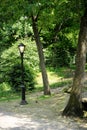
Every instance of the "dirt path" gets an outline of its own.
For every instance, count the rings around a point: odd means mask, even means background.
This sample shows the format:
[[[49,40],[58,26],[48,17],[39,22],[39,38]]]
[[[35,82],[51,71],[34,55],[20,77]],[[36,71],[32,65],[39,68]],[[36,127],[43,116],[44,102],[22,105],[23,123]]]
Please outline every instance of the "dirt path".
[[[73,128],[71,124],[66,124],[62,122],[58,121],[58,122],[54,120],[50,120],[42,118],[36,118],[28,117],[20,115],[21,116],[14,115],[10,113],[1,113],[0,116],[0,130],[78,130],[80,129],[76,126],[73,126]],[[85,128],[84,130],[86,130]]]
[[[62,93],[62,91],[58,90],[56,90],[57,93],[49,98],[50,97],[45,97],[47,98],[43,99],[42,93],[31,94],[27,96],[28,105],[19,105],[19,100],[11,101],[0,102],[0,130],[87,130],[87,120],[73,119],[75,120],[68,118],[67,119],[61,116],[61,113],[68,99],[68,98],[67,94]]]

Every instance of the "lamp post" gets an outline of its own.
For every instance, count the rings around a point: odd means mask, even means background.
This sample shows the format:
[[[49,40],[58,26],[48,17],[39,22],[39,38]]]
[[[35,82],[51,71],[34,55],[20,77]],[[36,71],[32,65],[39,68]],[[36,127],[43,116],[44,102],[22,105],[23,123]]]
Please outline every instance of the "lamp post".
[[[21,42],[18,46],[21,58],[21,80],[22,84],[21,82],[22,94],[22,99],[20,104],[23,105],[27,104],[27,101],[25,99],[25,92],[24,79],[24,71],[23,60],[23,56],[25,48],[25,45],[22,43]]]

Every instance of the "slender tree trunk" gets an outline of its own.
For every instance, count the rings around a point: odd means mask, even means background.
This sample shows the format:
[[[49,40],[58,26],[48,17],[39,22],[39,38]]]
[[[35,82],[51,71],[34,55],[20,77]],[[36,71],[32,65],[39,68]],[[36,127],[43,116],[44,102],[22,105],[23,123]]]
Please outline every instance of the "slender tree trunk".
[[[37,23],[37,22],[33,15],[32,16],[32,26],[33,30],[36,43],[39,57],[40,63],[40,67],[42,74],[43,83],[44,87],[44,94],[46,95],[50,95],[51,94],[49,85],[47,73],[46,74],[45,62],[44,57],[42,44],[41,44],[38,30]]]
[[[84,84],[84,74],[85,66],[86,58],[86,54],[87,38],[87,8],[86,10],[83,17],[81,19],[80,31],[79,36],[78,43],[77,52],[76,67],[75,75],[73,80],[73,84],[71,93],[70,98],[67,105],[64,110],[63,113],[63,115],[68,116],[82,116],[83,114],[82,105],[81,98],[82,88]]]

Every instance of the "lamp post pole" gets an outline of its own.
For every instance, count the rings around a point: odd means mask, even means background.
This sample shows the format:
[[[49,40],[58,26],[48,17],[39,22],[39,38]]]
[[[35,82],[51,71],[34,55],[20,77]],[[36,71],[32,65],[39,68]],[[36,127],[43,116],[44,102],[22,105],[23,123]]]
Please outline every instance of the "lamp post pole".
[[[21,83],[22,95],[21,99],[22,97],[21,102],[20,104],[23,105],[27,104],[27,102],[25,98],[25,91],[24,78],[24,70],[23,61],[23,57],[25,46],[25,45],[21,43],[18,47],[19,47],[19,49],[21,57],[21,81],[22,85]]]

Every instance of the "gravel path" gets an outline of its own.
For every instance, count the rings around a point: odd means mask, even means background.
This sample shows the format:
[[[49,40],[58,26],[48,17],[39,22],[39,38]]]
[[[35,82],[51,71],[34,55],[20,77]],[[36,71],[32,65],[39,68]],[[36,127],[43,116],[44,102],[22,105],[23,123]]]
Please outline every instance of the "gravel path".
[[[29,95],[29,98],[27,97],[28,104],[26,105],[19,105],[19,101],[17,100],[0,102],[0,130],[87,130],[87,119],[84,123],[81,121],[78,122],[79,119],[74,120],[69,118],[65,118],[61,116],[62,107],[63,109],[64,107],[66,102],[65,101],[66,95],[65,95],[62,93],[61,95],[60,92],[54,96],[53,96],[49,98],[44,99],[46,100],[42,100],[38,99],[38,95],[36,95],[36,98],[33,94],[31,99]]]
[[[81,130],[83,129],[78,129],[80,128],[76,125],[71,124],[73,123],[68,124],[70,123],[65,123],[58,121],[58,122],[54,120],[51,120],[43,118],[35,118],[35,119],[31,117],[28,117],[20,115],[21,116],[14,115],[11,113],[3,112],[5,113],[0,113],[0,130]],[[85,128],[84,130],[86,130]]]

